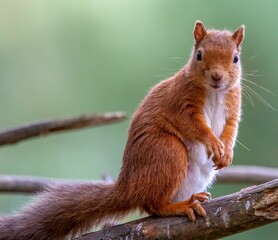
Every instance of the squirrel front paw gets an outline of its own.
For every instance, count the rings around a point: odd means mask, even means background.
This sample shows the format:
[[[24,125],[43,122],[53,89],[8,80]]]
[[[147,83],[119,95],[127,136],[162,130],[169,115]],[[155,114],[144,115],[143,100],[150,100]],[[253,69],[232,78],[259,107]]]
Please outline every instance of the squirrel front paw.
[[[212,159],[214,163],[218,162],[224,155],[225,151],[225,147],[223,143],[215,136],[212,136],[210,140],[206,143],[207,152],[208,156],[209,159],[212,153],[214,153],[213,159]]]
[[[219,170],[225,167],[227,167],[232,164],[233,154],[234,154],[233,150],[226,150],[224,156],[218,161],[214,161],[213,159],[213,162],[215,163],[214,167],[215,165],[215,170]]]

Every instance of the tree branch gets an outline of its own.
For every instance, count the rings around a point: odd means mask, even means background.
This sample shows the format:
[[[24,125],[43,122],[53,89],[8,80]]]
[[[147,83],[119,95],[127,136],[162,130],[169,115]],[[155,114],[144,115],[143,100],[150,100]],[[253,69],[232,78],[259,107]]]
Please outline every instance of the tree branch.
[[[171,217],[167,218],[151,217],[141,219],[96,232],[90,233],[74,239],[78,240],[88,240],[105,239],[109,240],[124,239],[135,239],[141,240],[146,239],[150,240],[161,239],[173,239],[177,240],[192,239],[216,239],[231,235],[261,226],[278,220],[278,179],[272,181],[255,187],[251,187],[244,189],[239,192],[211,200],[202,204],[206,211],[208,217],[204,218],[198,217],[197,222],[191,222],[185,217]]]
[[[0,192],[21,193],[34,193],[42,190],[45,185],[55,183],[61,183],[66,182],[66,180],[46,178],[41,177],[25,176],[2,175],[1,175],[0,178]]]
[[[234,183],[255,184],[261,184],[272,180],[278,178],[278,168],[263,167],[259,166],[238,165],[236,166],[231,166],[222,170],[217,178],[217,182],[224,183],[231,183],[236,184]]]
[[[85,181],[83,182],[87,182],[90,180],[83,180],[59,179],[42,177],[26,176],[4,175],[0,175],[0,192],[17,193],[29,193],[27,194],[39,192],[44,189],[45,186],[49,184],[63,184],[76,181],[80,182]],[[98,181],[89,181],[92,182],[98,182],[100,183],[104,181],[100,180]]]
[[[121,120],[125,118],[124,114],[120,112],[115,112],[113,113],[107,113],[90,115],[64,119],[45,121],[34,123],[27,125],[21,126],[11,129],[0,132],[0,146],[17,143],[18,142],[30,138],[45,135],[52,133],[80,128],[92,126],[97,126],[103,124],[112,123]]]
[[[278,178],[278,168],[270,168],[255,166],[232,166],[223,170],[217,179],[217,183],[237,183],[260,184]],[[32,193],[40,191],[48,184],[62,184],[66,182],[75,181],[73,180],[68,180],[48,178],[43,177],[23,176],[4,175],[0,175],[0,192],[21,193]],[[89,180],[80,180],[85,182]]]

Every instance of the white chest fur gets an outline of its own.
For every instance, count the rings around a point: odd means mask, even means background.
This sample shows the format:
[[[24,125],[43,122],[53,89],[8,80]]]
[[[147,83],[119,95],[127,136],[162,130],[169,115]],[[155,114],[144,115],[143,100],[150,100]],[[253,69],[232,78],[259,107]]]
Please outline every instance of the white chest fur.
[[[183,183],[181,187],[172,201],[178,202],[190,198],[192,194],[204,191],[213,183],[215,176],[217,172],[213,168],[213,163],[210,156],[208,160],[206,149],[202,143],[198,142],[189,142],[189,141],[185,143],[187,147],[189,156],[187,173]],[[207,124],[212,130],[217,137],[220,137],[226,122],[226,117],[225,94],[222,92],[211,89],[207,93],[203,110],[203,114],[205,118]]]

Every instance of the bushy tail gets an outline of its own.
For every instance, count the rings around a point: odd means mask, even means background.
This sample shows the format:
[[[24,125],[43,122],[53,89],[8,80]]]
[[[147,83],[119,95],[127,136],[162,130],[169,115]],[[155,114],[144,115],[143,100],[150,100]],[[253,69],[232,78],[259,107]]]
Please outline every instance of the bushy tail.
[[[76,183],[70,184],[51,186],[41,193],[37,195],[33,202],[26,207],[20,212],[16,214],[0,218],[0,240],[34,240],[65,239],[66,236],[73,236],[79,233],[87,230],[101,223],[110,217],[114,217],[119,218],[125,215],[128,211],[128,205],[121,203],[122,196],[115,191],[115,185],[88,183]]]

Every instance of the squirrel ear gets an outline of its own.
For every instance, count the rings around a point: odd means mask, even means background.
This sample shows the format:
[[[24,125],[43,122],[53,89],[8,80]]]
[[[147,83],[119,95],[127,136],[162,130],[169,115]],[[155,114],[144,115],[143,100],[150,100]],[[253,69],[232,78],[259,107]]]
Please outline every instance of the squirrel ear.
[[[237,46],[238,48],[242,42],[244,38],[245,31],[245,27],[246,26],[242,25],[233,33],[232,38],[236,44]]]
[[[204,38],[207,34],[207,32],[202,22],[200,21],[196,21],[194,31],[194,37],[196,44],[199,44]]]

